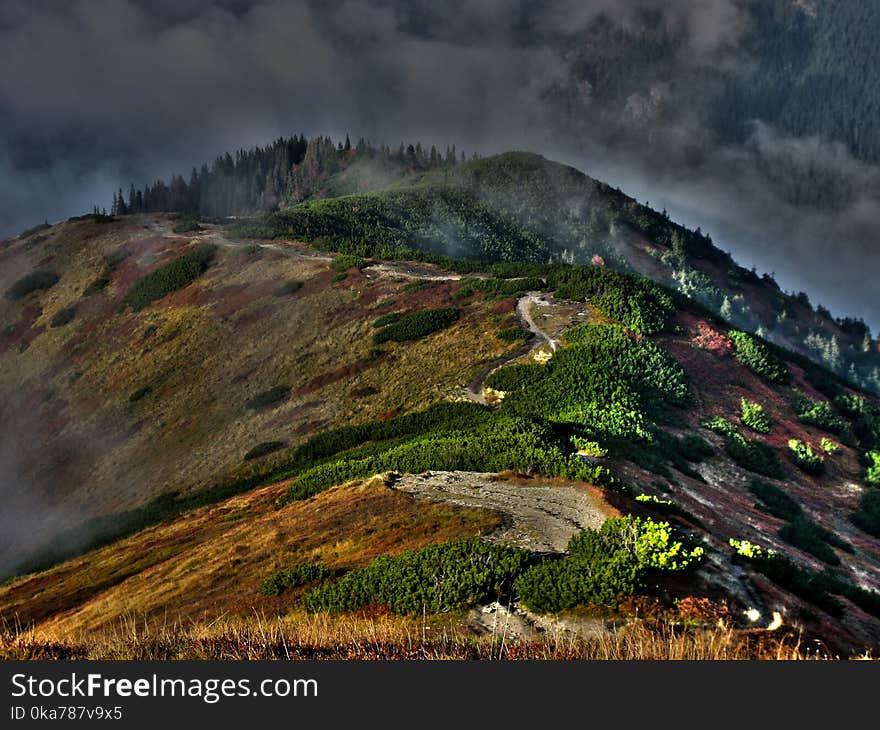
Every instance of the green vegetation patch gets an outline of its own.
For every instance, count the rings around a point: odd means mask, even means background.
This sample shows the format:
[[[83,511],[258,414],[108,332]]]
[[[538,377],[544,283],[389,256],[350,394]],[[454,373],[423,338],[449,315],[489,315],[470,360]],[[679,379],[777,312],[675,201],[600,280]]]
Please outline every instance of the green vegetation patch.
[[[840,559],[832,549],[832,546],[851,552],[853,548],[832,532],[820,526],[804,515],[800,515],[780,528],[778,535],[789,544],[810,554],[829,565],[835,566],[840,564]]]
[[[599,436],[633,437],[653,440],[651,418],[661,419],[673,408],[690,404],[690,395],[686,376],[680,365],[656,344],[645,338],[637,339],[629,336],[622,328],[611,325],[581,325],[569,331],[566,338],[569,345],[560,349],[545,366],[518,366],[510,373],[504,367],[487,379],[487,385],[507,393],[501,411],[521,417],[538,417],[588,430]]]
[[[796,439],[790,439],[788,443],[789,453],[792,460],[796,466],[806,473],[814,474],[818,474],[823,472],[825,468],[824,458],[821,454],[814,452],[812,446]]]
[[[703,548],[690,546],[668,523],[632,516],[608,519],[599,530],[585,530],[571,539],[568,546],[569,555],[562,559],[548,559],[528,569],[516,581],[515,586],[520,599],[530,610],[540,613],[556,612],[587,604],[611,604],[620,598],[645,588],[651,576],[663,572],[683,571],[703,559]]]
[[[39,269],[31,272],[21,278],[9,287],[5,293],[5,297],[10,300],[18,300],[35,291],[51,289],[60,279],[59,275],[52,271]]]
[[[397,323],[404,316],[404,312],[392,312],[381,316],[374,320],[372,324],[373,328],[382,328]]]
[[[71,322],[76,316],[76,307],[66,307],[56,312],[56,313],[52,318],[49,325],[54,328],[61,327]]]
[[[260,591],[262,595],[271,596],[277,596],[287,590],[328,578],[332,576],[333,572],[321,563],[297,563],[270,576],[262,583]]]
[[[805,398],[798,398],[795,404],[795,409],[799,421],[815,426],[832,434],[843,435],[848,429],[848,423],[835,410],[834,406],[829,401],[815,401]]]
[[[82,294],[83,297],[89,297],[100,293],[110,284],[112,275],[123,261],[130,256],[130,252],[124,249],[120,249],[104,256],[104,267],[101,275],[92,281],[84,290]]]
[[[361,269],[366,267],[368,264],[361,257],[348,254],[340,254],[333,259],[330,263],[331,268],[341,273],[346,272],[353,268]]]
[[[805,514],[800,504],[781,488],[759,480],[753,480],[748,489],[762,501],[756,507],[778,518],[786,520],[786,524],[779,529],[778,536],[789,544],[802,550],[830,565],[840,565],[840,560],[831,548],[835,547],[852,553],[852,546],[840,538],[834,533],[820,526]]]
[[[396,614],[442,613],[479,602],[509,595],[513,580],[535,559],[531,553],[517,548],[490,544],[477,539],[452,541],[405,552],[399,556],[381,556],[365,567],[349,572],[338,581],[320,585],[305,596],[305,606],[308,612],[348,612],[369,604],[387,605]]]
[[[655,334],[664,330],[675,311],[675,305],[671,296],[658,285],[646,278],[601,267],[588,266],[554,270],[548,277],[557,298],[576,300],[587,300],[609,317],[618,321],[632,331],[642,334]]]
[[[752,480],[748,488],[762,503],[755,506],[779,519],[788,520],[793,520],[802,516],[803,512],[801,505],[784,490],[772,484],[759,480]]]
[[[865,491],[861,498],[858,510],[852,515],[851,520],[854,524],[866,532],[880,538],[880,489],[872,488]]]
[[[195,217],[187,217],[182,220],[173,226],[172,231],[176,234],[182,234],[202,231],[203,229]]]
[[[864,459],[867,465],[864,480],[869,484],[880,485],[880,451],[870,451],[865,454]]]
[[[773,353],[765,343],[756,337],[742,331],[732,330],[727,333],[736,346],[735,358],[763,379],[771,383],[788,383],[791,378],[787,365]]]
[[[758,433],[768,434],[771,429],[771,422],[769,417],[761,404],[742,398],[741,403],[741,420],[743,424]]]
[[[374,334],[373,338],[376,345],[391,341],[401,342],[419,339],[446,328],[458,321],[460,314],[458,309],[453,307],[421,310],[403,315],[395,321]]]
[[[91,297],[103,291],[110,283],[110,278],[104,276],[100,276],[89,283],[83,291],[82,296],[85,297]]]
[[[246,407],[251,410],[258,410],[271,407],[286,399],[291,391],[290,387],[286,385],[279,385],[261,392],[257,394],[246,403]]]
[[[183,255],[135,281],[123,299],[123,305],[130,307],[134,311],[140,311],[155,301],[174,291],[184,288],[203,274],[211,264],[217,247],[210,244],[200,244]]]
[[[528,341],[533,335],[530,331],[521,327],[515,326],[516,327],[505,328],[497,333],[497,337],[503,341],[512,342]]]
[[[139,388],[131,393],[128,400],[133,403],[138,401],[142,399],[151,392],[151,386],[144,386]]]
[[[285,282],[273,290],[273,296],[278,297],[286,296],[294,293],[300,290],[304,286],[304,282],[293,280]]]
[[[880,616],[880,594],[856,586],[845,576],[828,568],[821,572],[800,567],[789,558],[772,550],[767,550],[747,542],[731,538],[730,543],[735,550],[734,561],[754,568],[769,578],[779,586],[837,618],[843,615],[843,604],[834,596],[844,596],[875,617]]]
[[[525,365],[517,364],[501,368],[490,374],[485,381],[485,386],[503,392],[512,392],[532,388],[538,385],[547,375],[549,371],[540,365]]]
[[[704,427],[722,436],[725,442],[725,453],[738,465],[757,474],[776,479],[781,478],[784,474],[781,464],[773,448],[759,441],[747,439],[741,435],[733,423],[722,417],[715,417],[703,423]]]

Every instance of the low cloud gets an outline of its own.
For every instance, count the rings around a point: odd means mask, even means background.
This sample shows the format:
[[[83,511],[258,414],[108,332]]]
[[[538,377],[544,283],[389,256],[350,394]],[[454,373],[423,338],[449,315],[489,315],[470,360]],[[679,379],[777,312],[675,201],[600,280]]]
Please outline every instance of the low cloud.
[[[877,167],[855,161],[843,146],[816,137],[792,138],[757,122],[743,143],[721,144],[694,101],[717,93],[714,69],[749,69],[750,60],[740,41],[749,30],[749,15],[737,0],[590,0],[434,2],[390,0],[7,0],[0,8],[0,116],[0,196],[0,237],[47,219],[51,221],[107,204],[114,188],[179,173],[218,154],[293,133],[361,136],[391,145],[413,140],[488,154],[510,148],[529,149],[572,163],[707,231],[746,264],[776,271],[784,286],[807,289],[813,299],[832,306],[837,314],[863,315],[878,330],[880,315],[871,284],[880,272],[871,241],[878,223]],[[590,41],[589,29],[600,19],[625,31],[657,24],[658,13],[665,33],[682,40],[675,61],[644,78],[634,75],[622,101],[601,101],[576,64]],[[833,181],[825,188],[840,190],[839,199],[817,206],[797,184],[811,178]]]

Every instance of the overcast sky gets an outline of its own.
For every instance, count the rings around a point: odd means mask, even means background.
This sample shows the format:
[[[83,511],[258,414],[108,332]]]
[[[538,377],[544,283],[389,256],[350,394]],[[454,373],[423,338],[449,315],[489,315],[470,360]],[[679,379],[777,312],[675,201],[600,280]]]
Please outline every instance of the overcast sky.
[[[605,114],[604,128],[568,136],[572,118],[561,119],[559,105],[548,102],[548,93],[571,82],[567,50],[579,30],[604,11],[614,23],[628,23],[633,6],[654,6],[667,12],[670,24],[687,35],[687,52],[694,64],[747,64],[737,44],[749,23],[735,0],[454,0],[442,3],[417,0],[283,1],[279,0],[1,0],[0,13],[0,237],[47,219],[51,222],[109,203],[113,189],[182,172],[227,150],[249,146],[294,133],[362,136],[392,145],[413,140],[488,154],[512,148],[536,150],[604,179],[693,227],[700,226],[744,265],[775,272],[784,289],[803,289],[838,315],[864,316],[876,334],[880,324],[880,304],[874,292],[880,271],[874,231],[880,230],[880,171],[855,160],[834,140],[792,138],[756,121],[750,138],[735,147],[721,145],[685,109],[658,124],[652,146],[603,143],[609,129],[625,132],[634,115],[649,113],[654,95],[666,93],[664,85],[649,84],[622,109]],[[839,176],[860,192],[833,215],[791,205],[782,198],[773,172],[781,166]]]

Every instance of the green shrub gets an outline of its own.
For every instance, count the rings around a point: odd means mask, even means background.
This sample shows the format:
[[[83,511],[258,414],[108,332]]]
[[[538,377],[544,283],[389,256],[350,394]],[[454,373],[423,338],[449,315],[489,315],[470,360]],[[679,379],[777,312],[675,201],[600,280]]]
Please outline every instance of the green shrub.
[[[487,386],[508,392],[502,405],[502,411],[521,417],[539,417],[587,430],[603,440],[607,436],[652,440],[654,436],[651,419],[667,419],[674,408],[683,407],[690,403],[690,393],[685,373],[679,364],[661,348],[646,338],[638,340],[628,336],[621,327],[610,325],[586,325],[570,330],[567,336],[568,346],[559,349],[546,366],[512,366],[518,369],[501,368],[486,380]],[[515,383],[522,386],[511,389]]]
[[[700,462],[714,454],[714,450],[709,442],[700,436],[695,434],[687,434],[678,439],[676,446],[677,453],[685,460],[691,462]]]
[[[574,448],[580,453],[588,456],[600,458],[607,456],[608,450],[598,442],[574,435],[570,440]]]
[[[290,386],[284,385],[280,385],[259,393],[246,402],[246,407],[251,410],[257,410],[267,408],[274,405],[287,398],[291,390]]]
[[[585,530],[571,538],[568,547],[569,553],[576,557],[591,560],[598,556],[614,553],[625,552],[633,558],[639,570],[681,571],[700,561],[704,553],[703,547],[691,547],[682,539],[668,522],[660,522],[631,515],[623,517],[610,518],[597,530]]]
[[[382,328],[396,323],[404,316],[404,312],[392,312],[381,316],[374,320],[372,324],[373,328]]]
[[[151,386],[144,386],[132,392],[129,397],[129,402],[133,403],[138,401],[145,397],[151,390]]]
[[[764,380],[773,383],[788,383],[791,377],[787,365],[772,353],[765,343],[753,336],[741,331],[732,330],[727,333],[736,346],[735,358]]]
[[[294,293],[298,291],[303,287],[304,283],[300,281],[290,280],[277,287],[273,292],[273,296],[278,297],[286,296]]]
[[[277,596],[284,592],[285,590],[328,578],[332,576],[332,571],[320,563],[299,563],[273,574],[264,581],[260,591],[262,595],[271,596]]]
[[[623,596],[630,595],[645,587],[647,578],[658,571],[681,571],[702,560],[703,548],[687,547],[668,523],[630,516],[608,519],[599,530],[585,530],[572,538],[568,546],[569,556],[561,560],[547,560],[526,570],[515,583],[518,596],[529,609],[541,613],[556,612],[589,603],[609,604]]]
[[[730,546],[733,547],[737,555],[752,560],[764,560],[776,554],[774,550],[766,549],[759,545],[746,540],[740,540],[736,538],[730,538],[729,541]]]
[[[756,440],[748,440],[740,434],[733,423],[719,416],[704,422],[703,426],[722,436],[725,441],[725,452],[735,463],[748,470],[758,474],[772,478],[781,478],[783,474],[782,467],[772,447]]]
[[[815,426],[831,433],[840,435],[846,432],[848,426],[847,422],[836,413],[831,403],[824,401],[812,401],[806,398],[799,398],[795,404],[795,408],[799,421]]]
[[[84,290],[82,296],[89,297],[99,293],[105,289],[110,283],[112,275],[118,267],[120,263],[130,256],[130,252],[124,249],[120,249],[104,256],[104,269],[101,275],[90,283]]]
[[[534,387],[549,373],[542,365],[511,365],[500,368],[489,375],[484,382],[485,386],[502,392],[510,392]]]
[[[799,567],[789,558],[774,551],[765,549],[747,542],[731,539],[730,544],[736,551],[735,562],[745,563],[762,573],[779,586],[791,592],[797,596],[815,605],[836,618],[842,615],[843,605],[829,593],[829,589],[840,594],[842,589],[839,581],[829,581],[826,574]]]
[[[114,272],[122,262],[130,256],[130,252],[124,249],[119,249],[104,256],[104,268],[105,276],[108,276]]]
[[[250,449],[243,457],[246,461],[255,459],[276,451],[282,448],[286,445],[284,441],[271,441],[267,442],[261,442]]]
[[[60,327],[66,325],[74,319],[76,315],[76,311],[75,307],[67,307],[58,311],[51,320],[50,326],[54,328]]]
[[[416,293],[432,287],[434,282],[427,280],[413,280],[405,285],[402,290],[405,293]]]
[[[793,462],[802,470],[811,474],[818,474],[825,470],[824,457],[815,453],[810,445],[796,439],[790,439],[788,443],[789,451]]]
[[[529,340],[533,335],[529,330],[519,327],[512,327],[501,330],[497,333],[497,337],[502,340],[510,342],[525,341]]]
[[[861,498],[858,511],[853,514],[851,518],[852,522],[866,532],[880,538],[880,489],[870,488],[865,491]]]
[[[865,476],[865,481],[870,484],[880,484],[880,451],[870,451],[865,454],[865,459],[867,466]]]
[[[101,276],[92,281],[83,291],[82,296],[85,297],[89,297],[99,293],[105,289],[109,285],[110,281],[109,277]]]
[[[748,488],[757,497],[761,500],[761,504],[755,506],[779,519],[788,520],[793,520],[802,516],[803,511],[801,505],[785,491],[774,485],[758,480],[752,480]]]
[[[490,279],[468,279],[466,286],[472,291],[481,291],[496,297],[519,297],[530,291],[542,290],[546,288],[544,281],[536,277],[527,277],[511,279],[498,278]]]
[[[516,582],[516,590],[520,600],[528,609],[537,613],[553,613],[588,604],[612,604],[621,597],[631,595],[639,589],[640,574],[633,561],[626,555],[622,553],[609,555],[593,564],[585,560],[576,558],[548,559],[526,571]]]
[[[742,398],[741,400],[742,418],[741,416],[742,423],[756,432],[766,434],[770,432],[771,428],[771,422],[769,417],[761,404]]]
[[[477,539],[452,541],[405,552],[399,556],[381,556],[363,568],[351,571],[336,582],[322,584],[305,595],[305,606],[308,612],[326,611],[334,613],[351,611],[368,604],[386,605],[397,614],[441,613],[508,594],[513,581],[534,559],[531,554],[518,548],[489,544]]]
[[[368,264],[361,258],[357,256],[345,254],[340,254],[333,259],[330,263],[331,268],[341,273],[346,272],[353,268],[361,269],[366,267]]]
[[[832,455],[840,451],[840,445],[836,443],[825,437],[823,437],[821,441],[821,446],[823,450],[828,454]]]
[[[383,443],[367,445],[297,472],[299,476],[291,485],[282,501],[286,502],[306,499],[334,485],[384,472],[420,473],[431,470],[499,472],[509,470],[533,472],[602,484],[609,483],[609,472],[605,467],[588,464],[578,457],[564,452],[557,435],[548,423],[491,414],[490,416],[456,427],[439,425],[424,432]]]
[[[123,299],[123,305],[130,307],[134,311],[139,311],[155,301],[190,284],[205,272],[213,259],[217,246],[201,244],[174,260],[135,281]]]
[[[173,226],[172,231],[176,234],[181,234],[195,232],[199,232],[203,230],[202,227],[195,218],[186,218]]]
[[[587,299],[607,316],[619,322],[634,332],[644,334],[656,334],[664,330],[675,311],[674,302],[667,292],[650,280],[639,276],[618,272],[605,267],[584,266],[556,269],[549,274],[548,281],[556,297],[563,299],[582,300]]]
[[[804,515],[800,515],[780,528],[778,535],[788,543],[810,554],[829,565],[840,565],[840,559],[830,547],[832,545],[851,551],[851,547],[827,529],[823,528]]]
[[[864,397],[855,395],[850,393],[840,393],[834,399],[834,403],[837,408],[846,415],[853,418],[863,415],[869,410],[868,404]]]
[[[451,307],[446,308],[422,310],[403,315],[400,319],[375,333],[373,338],[375,345],[390,341],[400,342],[419,339],[450,326],[458,320],[460,315],[458,309]]]
[[[47,270],[35,270],[24,276],[7,289],[5,297],[10,300],[17,300],[22,298],[35,291],[49,289],[57,283],[60,277],[54,272]]]

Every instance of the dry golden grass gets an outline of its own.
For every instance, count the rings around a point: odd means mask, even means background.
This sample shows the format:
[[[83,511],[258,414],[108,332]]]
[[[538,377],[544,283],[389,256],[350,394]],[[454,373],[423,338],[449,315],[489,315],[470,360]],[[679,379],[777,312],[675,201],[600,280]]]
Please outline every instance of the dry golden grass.
[[[637,621],[589,638],[579,638],[572,635],[554,635],[535,641],[507,641],[490,635],[478,637],[461,628],[435,621],[381,614],[333,616],[295,614],[285,618],[267,618],[257,613],[249,618],[222,618],[209,623],[163,624],[130,616],[121,618],[100,632],[84,632],[60,636],[51,631],[27,630],[7,625],[0,633],[0,659],[124,659],[147,660],[367,659],[424,660],[459,659],[502,660],[686,660],[690,661],[739,660],[800,660],[866,658],[870,656],[841,657],[803,644],[798,633],[774,633],[736,630],[728,628],[688,628],[668,622]]]
[[[292,563],[320,561],[332,568],[348,568],[366,563],[380,554],[392,554],[450,539],[488,533],[497,527],[501,519],[493,512],[421,501],[386,487],[380,477],[338,487],[276,511],[274,501],[287,488],[285,483],[263,488],[193,512],[36,575],[20,579],[0,588],[0,617],[9,622],[33,623],[60,636],[93,631],[117,624],[119,617],[134,613],[150,621],[173,622],[200,620],[225,615],[250,615],[254,609],[283,614],[297,594],[270,599],[259,594],[263,579]]]

